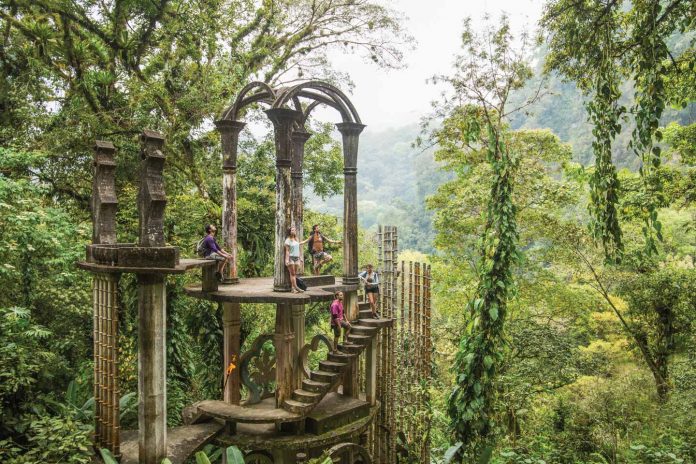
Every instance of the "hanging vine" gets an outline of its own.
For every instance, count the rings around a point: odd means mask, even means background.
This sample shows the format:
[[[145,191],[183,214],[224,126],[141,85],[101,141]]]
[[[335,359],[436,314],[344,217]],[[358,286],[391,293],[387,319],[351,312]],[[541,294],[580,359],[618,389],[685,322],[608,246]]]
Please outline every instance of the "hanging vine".
[[[593,126],[594,139],[592,145],[595,161],[594,171],[589,181],[591,202],[588,206],[591,218],[590,229],[592,236],[602,243],[607,262],[620,262],[623,249],[622,235],[617,208],[620,187],[616,168],[612,160],[612,143],[615,137],[621,131],[620,118],[626,109],[617,102],[621,94],[618,85],[618,77],[606,52],[596,76],[593,99],[586,106],[590,121]]]
[[[661,225],[657,215],[662,187],[658,173],[661,163],[661,149],[653,142],[661,142],[662,136],[658,126],[664,109],[667,97],[665,92],[664,77],[667,71],[665,63],[670,55],[657,21],[662,9],[659,1],[647,1],[634,2],[634,10],[636,17],[636,24],[633,30],[633,41],[639,45],[634,61],[635,84],[636,90],[634,97],[635,101],[632,110],[634,114],[636,126],[632,133],[632,139],[629,146],[641,160],[639,171],[641,178],[641,192],[643,199],[643,207],[642,214],[644,222],[643,233],[645,237],[645,250],[647,254],[656,253],[657,240],[662,240]]]

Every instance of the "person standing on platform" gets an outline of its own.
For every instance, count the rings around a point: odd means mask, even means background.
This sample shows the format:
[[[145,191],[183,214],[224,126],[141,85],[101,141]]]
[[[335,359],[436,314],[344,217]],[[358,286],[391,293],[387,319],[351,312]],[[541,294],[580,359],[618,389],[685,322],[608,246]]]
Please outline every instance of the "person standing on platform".
[[[352,328],[351,324],[344,319],[343,298],[343,292],[337,291],[335,294],[335,298],[330,307],[331,325],[334,337],[333,344],[333,351],[338,352],[338,341],[341,334],[341,329],[344,328],[344,343],[347,343],[347,338]]]
[[[377,318],[380,316],[377,312],[377,300],[379,296],[379,276],[377,272],[373,270],[373,264],[367,264],[367,270],[360,273],[358,277],[364,282],[366,295],[370,304],[373,318]]]
[[[319,229],[319,224],[312,225],[312,232],[308,240],[308,247],[313,259],[313,275],[319,275],[321,267],[333,259],[331,255],[324,250],[324,243],[326,242],[334,244],[338,244],[342,242],[329,239],[322,234]]]
[[[215,275],[218,281],[222,281],[222,274],[226,265],[231,262],[232,256],[231,254],[220,248],[215,239],[216,227],[212,224],[210,224],[205,227],[206,236],[200,243],[199,247],[201,250],[204,258],[214,260],[218,262],[218,269]]]
[[[309,239],[302,242],[297,241],[296,227],[292,226],[288,231],[287,237],[284,243],[285,255],[285,264],[290,275],[290,280],[292,289],[291,293],[301,293],[304,291],[297,286],[297,275],[300,265],[300,245],[306,243]]]

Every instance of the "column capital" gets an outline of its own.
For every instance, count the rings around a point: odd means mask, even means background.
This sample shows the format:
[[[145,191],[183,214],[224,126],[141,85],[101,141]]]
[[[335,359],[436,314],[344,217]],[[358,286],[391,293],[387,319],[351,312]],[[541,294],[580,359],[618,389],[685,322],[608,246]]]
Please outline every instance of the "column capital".
[[[302,129],[297,129],[293,131],[292,136],[293,141],[300,142],[306,142],[313,134]]]
[[[220,134],[223,154],[223,171],[234,173],[236,172],[237,155],[239,135],[241,131],[246,125],[246,123],[240,121],[226,120],[221,120],[215,121],[216,128]]]
[[[287,108],[272,108],[265,111],[265,112],[274,125],[278,125],[278,126],[295,122],[300,123],[303,118],[303,114],[299,111]],[[292,127],[290,125],[290,130]]]
[[[215,121],[215,125],[217,130],[222,133],[227,132],[233,132],[240,133],[246,125],[246,123],[241,121],[223,119]]]
[[[337,130],[344,136],[353,135],[359,135],[364,129],[367,126],[359,123],[351,122],[336,123]]]

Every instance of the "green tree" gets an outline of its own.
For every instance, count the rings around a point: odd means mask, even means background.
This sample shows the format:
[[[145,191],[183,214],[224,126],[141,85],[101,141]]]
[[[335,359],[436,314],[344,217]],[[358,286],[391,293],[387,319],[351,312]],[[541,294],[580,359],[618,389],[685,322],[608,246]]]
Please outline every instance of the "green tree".
[[[621,228],[617,207],[619,200],[619,181],[612,157],[612,147],[615,137],[621,130],[621,121],[626,109],[619,101],[621,94],[619,83],[623,80],[631,80],[636,88],[631,109],[635,125],[629,146],[641,160],[639,169],[643,182],[641,187],[646,194],[641,216],[644,222],[645,247],[647,254],[657,252],[657,241],[661,239],[661,225],[657,218],[658,206],[646,192],[658,189],[656,173],[661,164],[661,147],[662,133],[659,129],[660,118],[670,99],[667,82],[671,79],[674,86],[683,80],[680,75],[693,69],[694,56],[692,48],[678,51],[668,48],[668,39],[673,33],[694,29],[693,12],[689,1],[677,0],[663,2],[656,0],[646,0],[627,2],[613,0],[576,2],[571,0],[554,0],[547,3],[541,25],[547,35],[549,50],[545,67],[549,71],[557,71],[567,79],[575,82],[590,100],[586,106],[588,115],[593,127],[595,166],[590,182],[592,197],[590,208],[592,220],[590,225],[594,237],[603,244],[606,258],[610,261],[619,262],[623,249]]]
[[[483,224],[479,230],[478,255],[474,263],[478,283],[467,307],[470,314],[467,327],[462,335],[452,370],[456,377],[455,387],[448,400],[448,410],[455,439],[459,444],[457,459],[462,462],[490,447],[495,430],[495,392],[494,383],[503,360],[504,328],[509,298],[514,286],[512,269],[517,257],[517,211],[519,207],[514,201],[514,176],[519,166],[522,140],[511,136],[505,119],[515,110],[506,107],[510,92],[520,88],[531,75],[526,37],[522,36],[522,46],[515,47],[507,18],[503,17],[497,27],[490,24],[478,35],[472,28],[470,19],[466,19],[462,36],[463,54],[455,60],[456,73],[451,76],[435,76],[434,81],[447,83],[454,93],[443,104],[438,116],[446,117],[441,129],[433,131],[431,138],[441,146],[436,157],[462,167],[460,175],[476,164],[487,165],[490,191],[483,202]],[[459,180],[446,184],[445,189],[456,187]],[[439,235],[436,244],[447,239]]]

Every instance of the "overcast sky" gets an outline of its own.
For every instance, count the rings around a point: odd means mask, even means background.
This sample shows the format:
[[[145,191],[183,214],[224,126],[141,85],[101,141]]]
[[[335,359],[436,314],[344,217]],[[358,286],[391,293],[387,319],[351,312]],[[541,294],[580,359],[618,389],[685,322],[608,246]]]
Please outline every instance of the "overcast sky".
[[[333,58],[336,68],[349,73],[356,86],[350,96],[368,130],[375,131],[392,127],[397,127],[418,121],[430,109],[430,102],[436,99],[441,90],[425,81],[434,74],[449,74],[454,55],[459,51],[463,19],[467,16],[472,16],[474,26],[487,13],[496,18],[504,11],[509,15],[512,27],[517,30],[526,27],[530,32],[534,32],[543,4],[543,0],[392,0],[388,4],[407,15],[406,27],[417,42],[415,50],[406,53],[405,58],[406,67],[394,70],[381,69],[357,56],[342,55]]]

